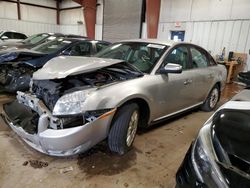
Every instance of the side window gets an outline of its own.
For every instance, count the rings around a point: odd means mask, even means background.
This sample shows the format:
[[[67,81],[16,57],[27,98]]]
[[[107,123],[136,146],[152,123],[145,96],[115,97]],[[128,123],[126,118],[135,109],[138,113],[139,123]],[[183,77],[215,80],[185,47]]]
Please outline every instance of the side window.
[[[98,52],[104,49],[110,45],[106,43],[96,43],[96,48],[97,52]]]
[[[217,64],[211,55],[209,53],[208,57],[209,55],[209,65],[212,66],[217,65]]]
[[[69,49],[67,51],[69,50],[70,51],[70,55],[73,56],[90,56],[91,54],[91,50],[92,44],[88,42],[82,42],[84,43],[79,43],[73,46]]]
[[[190,48],[192,59],[192,64],[193,68],[201,68],[208,67],[209,65],[208,59],[207,58],[205,54],[206,53],[203,53],[197,49],[193,47]]]
[[[25,35],[24,35],[20,33],[13,33],[15,39],[25,39],[26,38]]]
[[[187,48],[183,46],[180,46],[176,48],[172,50],[173,51],[169,54],[168,55],[164,61],[164,66],[168,63],[178,64],[182,66],[183,70],[189,69],[188,68],[188,50]]]
[[[13,34],[14,33],[8,32],[6,32],[2,35],[8,37],[10,39],[14,38],[13,37],[12,33]]]

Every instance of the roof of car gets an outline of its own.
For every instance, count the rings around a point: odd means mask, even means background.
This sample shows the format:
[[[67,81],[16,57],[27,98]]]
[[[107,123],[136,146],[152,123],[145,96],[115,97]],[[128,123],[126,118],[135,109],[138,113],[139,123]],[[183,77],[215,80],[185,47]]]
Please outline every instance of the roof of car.
[[[64,40],[68,40],[73,42],[74,41],[90,41],[90,42],[94,41],[98,42],[102,42],[106,43],[111,44],[110,42],[99,40],[90,39],[82,37],[83,38],[69,38],[65,37]]]
[[[72,38],[87,38],[89,37],[79,35],[71,34],[65,34],[65,37]]]
[[[127,40],[122,40],[122,42],[142,42],[151,43],[160,44],[164,45],[171,46],[177,43],[178,42],[176,42],[172,40],[168,40],[152,39],[131,39]]]
[[[26,35],[24,33],[13,30],[2,30],[4,31],[0,31],[1,32],[5,32],[3,33],[7,32],[18,33]]]

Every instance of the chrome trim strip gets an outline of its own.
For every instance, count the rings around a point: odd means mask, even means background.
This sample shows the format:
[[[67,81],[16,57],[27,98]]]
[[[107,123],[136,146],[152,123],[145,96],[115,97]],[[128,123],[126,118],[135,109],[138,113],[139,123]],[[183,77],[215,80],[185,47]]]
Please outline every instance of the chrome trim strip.
[[[173,113],[160,117],[152,121],[153,122],[154,122],[164,119],[168,117],[170,117],[174,115],[178,114],[187,110],[191,109],[200,105],[204,103],[203,102],[199,102],[201,103],[198,103],[189,107],[183,109]]]

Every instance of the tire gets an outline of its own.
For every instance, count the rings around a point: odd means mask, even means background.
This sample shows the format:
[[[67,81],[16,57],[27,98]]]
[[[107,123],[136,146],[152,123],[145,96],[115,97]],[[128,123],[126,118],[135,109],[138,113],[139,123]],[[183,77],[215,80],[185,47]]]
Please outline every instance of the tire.
[[[108,137],[108,143],[109,149],[113,152],[117,153],[120,155],[122,155],[129,151],[132,147],[134,139],[135,139],[136,133],[138,127],[139,119],[139,107],[136,103],[132,103],[123,106],[119,109],[115,116],[113,121],[111,127]]]
[[[201,108],[204,111],[209,112],[215,109],[216,106],[219,100],[220,96],[220,91],[218,86],[216,85],[215,85],[210,92],[205,102],[204,103]]]

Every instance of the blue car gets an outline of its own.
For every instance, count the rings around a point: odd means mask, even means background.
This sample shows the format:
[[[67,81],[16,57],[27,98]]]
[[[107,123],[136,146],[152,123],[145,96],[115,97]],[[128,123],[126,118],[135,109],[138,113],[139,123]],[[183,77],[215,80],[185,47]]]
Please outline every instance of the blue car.
[[[29,83],[33,73],[34,72],[39,69],[49,60],[55,57],[60,55],[73,56],[91,56],[98,52],[109,45],[110,43],[103,41],[91,40],[84,38],[67,38],[63,37],[52,41],[42,44],[31,49],[7,50],[0,52],[0,91],[12,93],[16,93],[16,91],[25,91],[29,89]]]

